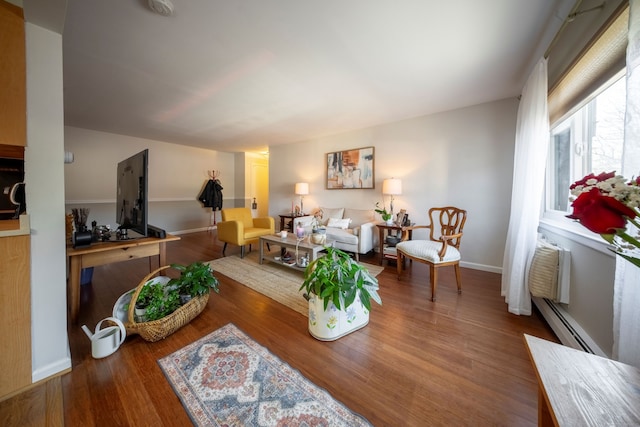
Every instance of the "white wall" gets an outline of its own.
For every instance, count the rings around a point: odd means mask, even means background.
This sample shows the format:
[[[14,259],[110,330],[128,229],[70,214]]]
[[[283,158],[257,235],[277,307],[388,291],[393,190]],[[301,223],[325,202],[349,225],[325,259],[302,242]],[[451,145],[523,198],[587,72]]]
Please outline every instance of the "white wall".
[[[377,201],[382,201],[381,186],[383,179],[393,177],[402,178],[403,194],[395,198],[394,210],[406,209],[412,221],[421,224],[427,223],[427,210],[434,206],[452,205],[468,210],[468,216],[461,248],[464,266],[490,271],[500,272],[509,217],[516,118],[518,103],[516,99],[507,99],[452,111],[412,119],[290,145],[270,147],[270,214],[277,219],[277,214],[290,212],[292,200],[299,205],[299,198],[293,195],[295,182],[310,182],[310,194],[304,198],[305,211],[321,206],[373,209]],[[368,146],[375,146],[375,189],[325,190],[326,153]],[[384,199],[388,207],[389,197]]]
[[[115,226],[116,210],[115,204],[117,163],[147,148],[149,152],[149,223],[171,232],[182,232],[209,226],[212,210],[204,207],[197,199],[205,183],[209,179],[208,171],[217,170],[224,189],[223,193],[225,206],[234,204],[235,182],[234,154],[133,137],[71,127],[65,127],[65,150],[73,152],[75,159],[73,163],[65,165],[65,196],[68,210],[72,207],[86,207],[90,208],[89,223],[94,219],[100,224],[109,224]]]
[[[71,367],[71,362],[67,336],[67,317],[65,251],[64,182],[63,163],[64,154],[62,68],[62,36],[32,24],[26,23],[27,90],[27,147],[25,151],[25,174],[27,206],[31,222],[31,249],[32,351],[33,381],[38,381]]]

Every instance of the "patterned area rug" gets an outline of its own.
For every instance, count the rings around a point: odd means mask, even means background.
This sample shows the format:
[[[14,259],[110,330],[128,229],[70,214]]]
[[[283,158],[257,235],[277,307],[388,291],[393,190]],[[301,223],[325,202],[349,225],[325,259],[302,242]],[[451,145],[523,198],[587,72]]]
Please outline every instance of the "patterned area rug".
[[[209,262],[213,270],[233,279],[246,286],[271,298],[308,317],[308,302],[304,299],[303,294],[299,289],[303,281],[304,271],[266,261],[261,266],[258,261],[259,251],[255,250],[245,255],[243,259],[236,255],[220,258]],[[383,266],[362,263],[375,277],[383,270]]]
[[[354,413],[330,396],[328,392],[318,387],[245,334],[232,324],[228,324],[199,340],[159,360],[159,364],[195,425],[200,426],[371,426],[364,418]]]

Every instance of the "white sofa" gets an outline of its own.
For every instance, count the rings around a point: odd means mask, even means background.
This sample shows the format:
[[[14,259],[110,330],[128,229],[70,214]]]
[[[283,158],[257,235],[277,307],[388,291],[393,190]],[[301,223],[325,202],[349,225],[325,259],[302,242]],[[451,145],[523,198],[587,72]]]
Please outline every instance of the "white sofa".
[[[369,210],[344,208],[327,208],[321,207],[314,212],[314,214],[321,212],[320,225],[326,227],[326,235],[328,240],[334,241],[334,246],[339,249],[354,253],[357,261],[359,259],[359,254],[366,254],[375,248],[377,244],[378,234],[375,225],[376,224],[375,213],[373,209]],[[310,215],[294,219],[294,229],[299,224],[304,227],[306,233],[311,233],[313,220],[314,216]]]

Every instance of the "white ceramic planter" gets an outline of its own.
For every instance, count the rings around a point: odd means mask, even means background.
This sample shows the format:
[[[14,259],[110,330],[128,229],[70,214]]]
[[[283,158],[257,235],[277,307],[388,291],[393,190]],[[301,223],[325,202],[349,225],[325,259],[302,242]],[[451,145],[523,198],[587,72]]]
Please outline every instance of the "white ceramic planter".
[[[367,325],[369,318],[369,312],[363,305],[358,296],[352,305],[345,310],[338,310],[332,302],[329,302],[326,312],[324,309],[324,301],[312,294],[309,300],[309,321],[308,325],[309,333],[315,338],[322,341],[333,341],[359,329]]]

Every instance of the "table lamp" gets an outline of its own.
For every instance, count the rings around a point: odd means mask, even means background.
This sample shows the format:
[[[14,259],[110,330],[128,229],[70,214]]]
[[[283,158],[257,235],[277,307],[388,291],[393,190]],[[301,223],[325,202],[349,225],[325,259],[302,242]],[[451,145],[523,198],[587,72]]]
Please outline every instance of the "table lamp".
[[[300,214],[304,214],[303,204],[303,200],[304,196],[309,194],[309,184],[307,183],[296,183],[295,186],[295,194],[300,196]]]
[[[400,179],[390,178],[383,181],[382,191],[383,195],[391,195],[390,206],[390,213],[393,215],[394,208],[393,207],[394,195],[402,195],[402,183]]]

